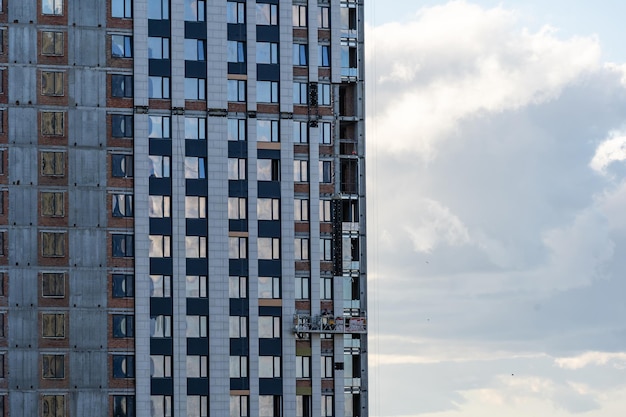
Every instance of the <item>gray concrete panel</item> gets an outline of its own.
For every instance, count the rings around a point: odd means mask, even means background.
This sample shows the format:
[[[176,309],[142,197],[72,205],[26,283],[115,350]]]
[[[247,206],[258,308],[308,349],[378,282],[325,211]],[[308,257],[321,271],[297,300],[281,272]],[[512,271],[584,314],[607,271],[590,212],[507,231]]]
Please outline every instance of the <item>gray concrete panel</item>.
[[[68,61],[70,65],[95,67],[99,66],[103,68],[106,64],[105,45],[105,38],[101,29],[73,28],[69,28],[69,38],[73,40],[68,46]]]
[[[12,348],[8,353],[8,367],[10,374],[10,388],[13,389],[25,390],[38,388],[38,384],[40,372],[40,367],[39,354],[35,345],[31,348],[16,348],[14,343]]]
[[[20,64],[29,64],[37,62],[37,31],[35,26],[31,25],[12,25],[9,29],[9,62]],[[19,67],[14,67],[12,72],[22,72]],[[12,83],[9,92],[13,89],[14,85]],[[30,19],[34,18],[31,14]],[[14,6],[12,3],[10,9]],[[12,2],[15,3],[22,3],[20,2]]]
[[[103,71],[95,71],[92,69],[71,69],[68,71],[69,91],[69,104],[71,108],[76,105],[81,106],[88,106],[95,107],[99,105],[105,108],[106,104],[106,73]],[[72,128],[71,123],[69,128]],[[104,126],[102,123],[100,126]]]
[[[103,189],[79,189],[69,193],[69,223],[71,226],[75,225],[79,227],[104,227],[109,208],[106,204],[106,195]],[[132,220],[129,219],[130,224],[132,227]],[[78,246],[76,249],[80,249]]]
[[[38,242],[38,236],[37,231],[28,227],[26,228],[11,228],[9,231],[9,259],[16,264],[23,265],[36,264],[38,257],[37,258]]]
[[[10,107],[8,110],[8,114],[9,136],[11,143],[26,144],[37,144],[38,136],[37,110],[34,108],[22,108]],[[10,175],[13,173],[14,167],[15,166],[11,165]],[[23,158],[8,162],[21,162]],[[33,149],[28,149],[29,152],[37,152]],[[12,89],[11,87],[9,94],[10,98]],[[33,171],[36,175],[36,170]]]
[[[105,417],[110,415],[108,410],[108,398],[105,392],[98,391],[79,390],[81,391],[76,391],[71,394],[71,401],[69,401],[69,416]]]
[[[36,102],[37,98],[37,73],[36,68],[32,67],[15,65],[9,69],[8,73],[9,79],[9,101],[11,104],[15,103],[21,105],[29,105]],[[36,118],[32,120],[35,127],[37,124],[37,120]],[[36,141],[36,135],[33,139]]]
[[[37,212],[38,208],[36,203],[37,199],[37,191],[35,187],[27,186],[9,186],[9,193],[11,197],[9,201],[9,223],[18,225],[19,226],[29,226],[36,223],[37,219]],[[23,183],[27,183],[27,180],[17,180]]]
[[[9,306],[17,310],[26,308],[29,311],[33,305],[37,305],[38,297],[38,282],[37,271],[32,269],[12,268],[10,271],[11,280],[9,282],[10,286],[9,297]],[[9,326],[9,337],[12,339],[14,335],[20,334],[25,331],[31,331],[37,334],[36,330],[30,329],[17,329]],[[24,313],[18,313],[23,315],[19,320],[24,320]],[[30,339],[27,344],[32,342]]]
[[[70,286],[71,290],[69,299],[70,305],[75,307],[96,308],[98,313],[91,311],[84,313],[95,317],[103,321],[97,321],[89,322],[79,317],[78,321],[87,328],[93,329],[99,327],[104,336],[97,336],[102,341],[106,342],[106,331],[107,327],[106,320],[106,315],[99,310],[106,306],[107,298],[107,277],[105,269],[74,269],[70,277]],[[77,335],[71,334],[75,337]]]
[[[82,0],[78,1],[70,1],[68,4],[68,15],[70,24],[75,23],[81,26],[91,26],[95,27],[99,25],[105,26],[106,22],[106,2],[101,0]]]
[[[107,314],[105,309],[80,309],[70,308],[69,332],[70,344],[72,347],[76,346],[76,349],[90,349],[97,350],[102,348],[106,348],[107,338],[107,334],[102,328],[106,328],[107,318]],[[106,356],[102,356],[98,357],[102,362],[93,365],[93,372],[101,372],[103,367],[106,374]],[[69,301],[78,301],[78,296],[73,295]],[[85,305],[85,300],[80,302]],[[95,354],[99,352],[91,352]],[[77,282],[74,279],[73,283]]]
[[[107,254],[106,236],[104,229],[97,230],[91,229],[79,229],[77,230],[71,230],[69,234],[69,248],[72,255],[70,264],[85,267],[98,267],[106,264]]]
[[[106,166],[106,160],[104,151],[98,151],[91,149],[84,149],[70,148],[68,157],[69,161],[69,185],[85,186],[102,187],[106,184],[107,173]]]
[[[39,416],[38,409],[40,401],[38,394],[33,391],[28,391],[20,389],[19,391],[12,391],[8,398],[8,410],[20,410],[18,415],[27,416]]]
[[[85,388],[97,388],[106,386],[108,378],[107,371],[107,353],[104,351],[73,351],[69,356],[71,370],[81,370],[78,372],[70,372],[70,385],[79,387],[77,402],[79,406],[85,407],[85,404],[80,404],[80,400],[91,399],[97,402],[102,399],[100,394],[85,390]],[[98,413],[90,413],[85,414],[81,413],[72,415],[86,416],[105,415]]]
[[[99,109],[89,108],[80,108],[69,111],[68,117],[69,133],[71,140],[71,145],[76,143],[80,146],[89,146],[98,147],[105,143],[106,133],[106,113],[104,108]],[[103,93],[98,99],[103,108],[106,100]],[[105,83],[104,74],[98,77],[101,83]]]
[[[32,20],[37,18],[35,17],[39,15],[37,8],[37,2],[33,0],[29,1],[21,1],[11,1],[11,4],[6,7],[7,12],[8,10],[9,21],[13,22],[17,20],[22,23],[27,23]]]

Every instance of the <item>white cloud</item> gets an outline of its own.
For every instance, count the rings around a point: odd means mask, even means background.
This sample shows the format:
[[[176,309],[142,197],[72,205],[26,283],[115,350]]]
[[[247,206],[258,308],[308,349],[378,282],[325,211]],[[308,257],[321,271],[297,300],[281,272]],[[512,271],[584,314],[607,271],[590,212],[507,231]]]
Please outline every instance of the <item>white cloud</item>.
[[[626,369],[626,352],[586,352],[577,356],[562,358],[556,358],[555,361],[556,365],[565,369],[572,369],[574,370],[584,368],[592,365],[599,366],[611,365],[613,367],[621,370]]]
[[[450,212],[449,208],[436,201],[429,199],[423,199],[416,204],[421,208],[420,212],[415,220],[416,225],[406,227],[412,241],[415,251],[429,253],[441,242],[454,246],[469,243],[470,239],[467,229],[459,218]]]
[[[612,131],[607,139],[600,144],[597,148],[594,156],[590,163],[590,167],[596,171],[606,175],[606,168],[614,162],[618,162],[626,160],[626,134],[622,132]]]

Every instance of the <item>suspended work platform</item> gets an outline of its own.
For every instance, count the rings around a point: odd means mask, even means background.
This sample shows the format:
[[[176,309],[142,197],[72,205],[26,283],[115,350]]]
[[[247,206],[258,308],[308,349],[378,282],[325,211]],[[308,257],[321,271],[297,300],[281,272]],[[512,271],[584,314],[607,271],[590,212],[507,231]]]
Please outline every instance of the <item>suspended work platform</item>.
[[[294,314],[294,333],[300,334],[315,333],[363,334],[367,333],[366,316],[335,317],[329,314],[321,315]]]

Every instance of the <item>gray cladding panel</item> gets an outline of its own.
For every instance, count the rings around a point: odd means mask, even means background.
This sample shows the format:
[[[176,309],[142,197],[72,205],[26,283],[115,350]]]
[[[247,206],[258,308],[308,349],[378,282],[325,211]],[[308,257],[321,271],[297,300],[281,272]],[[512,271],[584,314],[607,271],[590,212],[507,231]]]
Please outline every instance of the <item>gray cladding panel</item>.
[[[100,391],[89,391],[81,390],[71,394],[75,401],[70,401],[69,408],[69,416],[105,417],[110,415],[108,411],[108,399],[106,394]]]
[[[8,316],[8,325],[9,339],[11,346],[11,353],[14,349],[17,354],[29,346],[36,348],[39,334],[39,330],[36,307],[31,307],[29,303],[27,308],[13,308]],[[32,378],[36,373],[29,372],[24,378],[24,380],[30,380],[32,384]],[[17,371],[21,376],[23,369],[12,369],[12,376],[14,371]],[[24,367],[28,368],[32,365],[26,364],[19,364]]]
[[[31,25],[11,25],[9,31],[9,61],[19,64],[29,64],[37,62],[37,31],[35,26]],[[13,67],[10,72],[20,73],[23,69],[19,67]],[[15,84],[10,84],[12,88],[9,91],[15,86]],[[20,2],[13,2],[12,7],[14,3],[22,3]]]
[[[77,349],[92,349],[96,350],[106,346],[107,342],[107,334],[106,330],[107,324],[107,314],[105,309],[95,310],[97,309],[72,309],[70,314],[69,331],[70,346],[77,346]],[[106,375],[106,356],[104,356],[101,363],[93,364],[93,370],[99,372],[103,369]],[[78,297],[73,297],[70,302],[75,301]]]
[[[16,223],[19,226],[29,226],[32,224],[36,224],[38,207],[37,202],[37,191],[35,187],[25,186],[9,186],[9,192],[11,197],[9,200],[9,220],[10,224]],[[24,183],[28,180],[22,180],[18,179],[20,182]]]
[[[106,73],[103,71],[97,71],[93,69],[75,69],[69,71],[69,102],[70,106],[74,105],[95,107],[99,105],[105,108],[106,104]],[[105,126],[103,123],[99,126]]]
[[[75,269],[70,276],[70,305],[79,307],[100,308],[106,306],[107,298],[107,279],[106,270],[102,268],[100,269]],[[104,321],[85,322],[86,327],[96,327],[98,324],[106,330],[106,318],[99,317]],[[92,311],[88,314],[94,314]]]
[[[9,71],[9,103],[15,103],[19,101],[19,104],[24,105],[35,103],[37,99],[37,81],[36,76],[37,72],[34,67],[25,67],[13,66]],[[36,119],[34,119],[32,123],[36,126]]]
[[[70,149],[69,154],[69,185],[76,184],[80,186],[96,186],[105,187],[107,175],[105,152],[101,150],[87,149]]]
[[[78,1],[70,1],[68,5],[69,7],[69,17],[71,22],[76,22],[83,26],[91,26],[95,27],[99,25],[106,26],[106,2],[101,0],[80,0]]]
[[[77,109],[69,112],[69,133],[71,140],[71,144],[76,143],[80,146],[88,146],[99,147],[101,143],[105,143],[106,137],[106,114],[104,109]],[[105,82],[103,77],[102,82]],[[104,100],[103,96],[101,99]]]
[[[37,270],[31,269],[13,268],[10,272],[11,278],[9,282],[10,287],[9,292],[9,305],[13,307],[20,308],[18,307],[30,308],[31,304],[36,305],[38,300],[38,287],[39,289]],[[8,317],[12,317],[12,312]],[[10,327],[10,333],[13,328]]]
[[[68,54],[68,58],[70,65],[82,66],[101,67],[106,66],[105,51],[105,39],[103,29],[70,28],[69,32],[69,36],[72,41],[69,45]]]
[[[36,148],[16,147],[12,147],[9,153],[9,178],[12,183],[23,186],[34,185],[38,183],[39,160],[39,156]]]
[[[106,264],[107,253],[106,236],[104,229],[100,229],[96,230],[92,229],[86,230],[84,229],[70,230],[69,236],[70,264],[73,265],[75,264],[80,267],[92,267],[96,268]]]
[[[36,263],[38,258],[37,256],[38,240],[37,231],[30,228],[13,228],[9,230],[9,259],[21,265],[34,264]]]
[[[86,388],[96,388],[106,386],[108,378],[107,371],[107,355],[106,351],[75,351],[70,354],[70,369],[75,371],[70,373],[70,385],[82,387],[78,394],[87,398],[91,398],[96,401],[101,402],[100,395],[84,390]],[[94,416],[99,414],[89,412],[87,413],[72,414],[70,415],[89,416]],[[83,403],[81,407],[86,407]]]
[[[9,16],[9,21],[13,22],[16,20],[22,23],[26,23],[31,20],[38,16],[37,6],[37,2],[32,0],[30,1],[18,1],[13,0],[7,9]]]
[[[21,389],[12,391],[8,398],[9,404],[9,410],[18,415],[27,416],[35,416],[39,415],[38,410],[39,403],[40,401],[38,393],[31,391],[25,391]]]
[[[106,195],[103,187],[99,189],[76,189],[69,193],[69,205],[70,209],[68,221],[70,225],[80,227],[98,227],[98,225],[103,227],[106,223],[107,210],[106,201]]]
[[[23,108],[9,107],[8,114],[9,136],[11,142],[28,144],[33,143],[37,143],[38,135],[37,110],[33,108]],[[11,174],[13,171],[15,166],[11,165]],[[11,87],[10,92],[14,90],[13,83]],[[34,151],[34,149],[30,149],[29,151]]]

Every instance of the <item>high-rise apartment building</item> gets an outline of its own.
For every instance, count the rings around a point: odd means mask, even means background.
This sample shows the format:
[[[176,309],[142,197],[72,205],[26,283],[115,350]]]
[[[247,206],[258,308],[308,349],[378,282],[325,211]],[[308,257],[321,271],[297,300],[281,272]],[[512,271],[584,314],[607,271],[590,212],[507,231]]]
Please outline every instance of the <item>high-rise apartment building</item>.
[[[363,0],[0,0],[0,416],[60,417],[187,417],[367,416],[367,395],[363,60]]]

